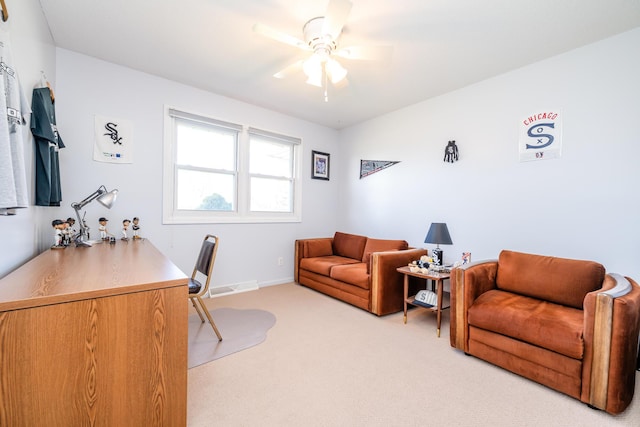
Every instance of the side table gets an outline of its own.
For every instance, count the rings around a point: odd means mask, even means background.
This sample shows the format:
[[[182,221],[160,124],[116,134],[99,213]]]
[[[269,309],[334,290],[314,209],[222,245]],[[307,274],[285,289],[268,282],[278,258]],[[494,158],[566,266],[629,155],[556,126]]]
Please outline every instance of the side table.
[[[411,272],[408,266],[398,267],[396,270],[404,275],[404,323],[407,324],[407,304],[427,309],[436,312],[437,318],[437,336],[440,337],[441,321],[441,314],[443,309],[450,308],[442,306],[443,300],[443,286],[444,280],[450,278],[450,273],[427,272],[429,273]],[[415,295],[410,296],[408,295],[409,287],[409,277],[411,276],[421,278],[427,281],[432,280],[436,287],[437,291],[437,304],[435,307],[429,308],[415,303]]]

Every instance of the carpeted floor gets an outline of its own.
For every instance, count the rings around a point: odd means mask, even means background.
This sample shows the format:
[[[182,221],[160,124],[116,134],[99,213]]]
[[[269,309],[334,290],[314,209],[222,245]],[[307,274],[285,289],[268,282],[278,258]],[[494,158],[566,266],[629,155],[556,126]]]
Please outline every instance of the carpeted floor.
[[[212,317],[224,340],[218,341],[213,329],[206,319],[204,324],[196,313],[189,316],[188,369],[192,368],[200,365],[257,345],[263,342],[267,337],[268,330],[272,328],[276,321],[275,316],[271,313],[263,310],[251,309],[240,310],[231,308],[219,308],[214,310],[210,310]]]
[[[205,302],[211,308],[261,309],[273,313],[278,320],[262,344],[189,370],[188,375],[188,423],[189,427],[222,426],[347,426],[386,427],[390,426],[541,427],[640,427],[640,373],[636,373],[635,399],[623,414],[614,416],[595,410],[572,398],[453,349],[449,343],[449,309],[443,313],[441,338],[436,338],[436,319],[434,314],[417,308],[409,313],[407,325],[403,324],[402,313],[379,317],[297,284],[282,284],[240,294],[211,299]]]

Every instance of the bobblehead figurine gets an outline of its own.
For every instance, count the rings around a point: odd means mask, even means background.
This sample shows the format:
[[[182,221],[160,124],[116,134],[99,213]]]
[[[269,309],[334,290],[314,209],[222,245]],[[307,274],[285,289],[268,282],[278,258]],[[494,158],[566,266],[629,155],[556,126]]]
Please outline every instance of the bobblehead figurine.
[[[131,222],[129,219],[124,219],[122,223],[123,224],[122,229],[122,236],[121,240],[128,240],[128,236],[127,231],[128,233],[128,228]]]
[[[61,229],[62,235],[62,245],[66,247],[70,245],[71,239],[71,230],[68,221],[63,221],[62,226],[61,224],[62,231]]]
[[[69,234],[72,241],[76,236],[77,234],[77,231],[74,226],[76,221],[75,220],[75,219],[70,217],[65,221],[69,224],[68,231]]]
[[[107,230],[107,224],[108,220],[104,217],[100,217],[99,220],[99,226],[100,236],[102,240],[109,240],[109,234]]]
[[[133,232],[133,238],[134,240],[141,239],[140,232],[139,218],[138,217],[134,217],[133,220],[132,228]]]
[[[52,226],[54,229],[54,245],[50,249],[63,249],[66,247],[62,243],[64,223],[61,219],[57,219],[52,221]]]

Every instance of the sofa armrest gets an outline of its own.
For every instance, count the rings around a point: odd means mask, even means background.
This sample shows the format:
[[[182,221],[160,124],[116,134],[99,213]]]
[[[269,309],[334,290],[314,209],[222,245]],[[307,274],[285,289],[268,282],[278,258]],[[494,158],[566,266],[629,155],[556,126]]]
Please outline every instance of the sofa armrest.
[[[378,252],[371,253],[370,266],[370,274],[371,312],[379,316],[399,311],[403,306],[403,275],[397,272],[397,268],[408,265],[410,262],[418,259],[423,255],[427,254],[427,249],[409,249],[405,250],[401,250]]]
[[[332,255],[332,248],[333,238],[329,237],[319,238],[300,239],[295,241],[294,260],[294,281],[298,282],[300,261],[302,258]]]
[[[635,370],[637,361],[638,337],[640,330],[640,288],[632,279],[613,273],[606,275],[602,289],[586,294],[584,305],[584,315],[585,321],[584,330],[585,352],[584,359],[582,400],[595,407],[613,414],[621,413],[631,401],[635,387]]]
[[[468,329],[467,312],[469,308],[481,294],[495,288],[496,277],[498,264],[498,260],[487,260],[470,263],[453,269],[451,273],[451,305],[450,328],[450,345],[465,352],[468,352]]]

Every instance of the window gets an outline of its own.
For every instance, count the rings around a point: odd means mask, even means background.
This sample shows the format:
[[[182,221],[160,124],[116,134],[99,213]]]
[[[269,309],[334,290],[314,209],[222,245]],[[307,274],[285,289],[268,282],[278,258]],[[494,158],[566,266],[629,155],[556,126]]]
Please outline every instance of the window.
[[[299,149],[301,143],[300,139],[254,128],[245,129],[239,125],[168,108],[165,131],[163,223],[267,222],[293,222],[300,221]]]
[[[250,195],[249,209],[253,212],[293,212],[294,171],[293,167],[294,145],[280,138],[255,129],[249,129],[249,157]]]
[[[176,209],[181,210],[203,210],[234,211],[237,204],[236,198],[237,164],[236,156],[238,141],[238,130],[176,118],[175,124],[176,140],[176,158],[175,162],[176,174]]]

